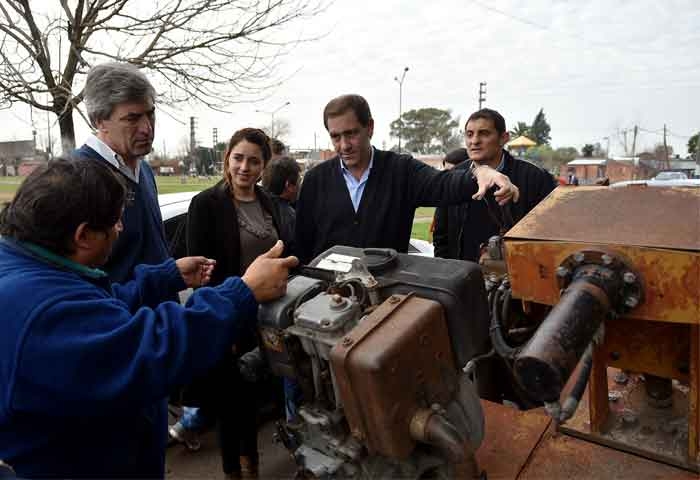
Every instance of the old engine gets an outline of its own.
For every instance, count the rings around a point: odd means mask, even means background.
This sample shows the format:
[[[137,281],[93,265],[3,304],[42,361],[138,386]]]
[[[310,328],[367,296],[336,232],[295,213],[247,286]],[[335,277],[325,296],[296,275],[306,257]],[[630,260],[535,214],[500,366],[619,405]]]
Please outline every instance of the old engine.
[[[301,472],[320,478],[340,477],[371,478],[442,476],[479,477],[474,455],[483,438],[484,420],[476,388],[461,370],[470,359],[489,350],[488,315],[484,282],[479,266],[467,262],[411,256],[381,249],[360,249],[337,246],[324,253],[289,282],[286,297],[260,307],[259,322],[264,351],[272,371],[297,385],[302,393],[296,422],[280,423],[279,436],[293,454]]]

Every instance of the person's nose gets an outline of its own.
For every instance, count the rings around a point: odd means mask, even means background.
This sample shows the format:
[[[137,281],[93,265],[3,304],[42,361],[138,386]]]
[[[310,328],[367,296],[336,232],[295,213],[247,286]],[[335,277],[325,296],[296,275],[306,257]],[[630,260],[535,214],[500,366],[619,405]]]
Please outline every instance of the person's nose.
[[[342,151],[348,151],[352,149],[352,145],[348,136],[341,136],[340,143],[341,152]]]
[[[139,123],[139,133],[146,135],[152,136],[154,132],[154,120],[150,117],[148,115],[144,115]]]

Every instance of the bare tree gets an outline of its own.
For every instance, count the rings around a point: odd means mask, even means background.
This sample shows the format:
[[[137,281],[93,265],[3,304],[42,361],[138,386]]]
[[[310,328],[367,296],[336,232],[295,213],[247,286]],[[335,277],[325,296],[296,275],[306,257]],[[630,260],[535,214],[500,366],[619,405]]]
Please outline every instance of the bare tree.
[[[288,29],[291,24],[316,15],[324,8],[326,0],[58,0],[39,2],[27,0],[0,0],[0,104],[7,107],[16,102],[26,103],[40,110],[53,112],[57,116],[64,152],[75,147],[73,112],[82,100],[83,93],[81,81],[91,65],[107,61],[125,61],[148,70],[165,103],[188,101],[222,110],[233,103],[252,99],[280,82],[279,67],[281,57],[302,39],[290,37]]]
[[[267,125],[260,127],[268,136],[282,140],[284,140],[288,137],[291,132],[291,125],[288,119],[282,118],[275,118],[272,125]],[[270,129],[274,127],[274,132]]]

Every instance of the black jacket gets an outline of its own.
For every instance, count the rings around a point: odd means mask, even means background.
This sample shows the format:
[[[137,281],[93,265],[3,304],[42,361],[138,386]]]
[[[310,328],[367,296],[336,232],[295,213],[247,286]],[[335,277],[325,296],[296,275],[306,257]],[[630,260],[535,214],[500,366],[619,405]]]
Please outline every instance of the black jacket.
[[[548,172],[533,164],[513,157],[504,150],[504,166],[502,172],[520,189],[520,200],[500,208],[492,197],[487,209],[486,200],[476,201],[471,200],[461,204],[437,209],[435,216],[435,228],[433,236],[434,252],[436,257],[478,261],[480,245],[486,243],[491,236],[499,234],[502,228],[509,229],[522,218],[556,187],[556,182]],[[472,161],[466,161],[456,166],[453,170],[463,171],[471,169]]]
[[[212,275],[210,285],[214,286],[222,283],[224,279],[230,276],[239,276],[243,274],[240,261],[240,235],[236,209],[228,185],[223,179],[214,186],[201,192],[192,199],[188,212],[187,225],[187,255],[201,255],[209,258],[216,259],[217,263]],[[274,225],[279,237],[286,243],[289,239],[284,238],[283,233],[280,228],[280,217],[278,207],[264,190],[256,186],[255,191],[262,207],[272,215]]]
[[[215,185],[197,194],[192,200],[188,211],[187,224],[187,254],[203,256],[217,260],[209,286],[221,284],[229,276],[239,276],[243,274],[240,261],[240,235],[236,209],[228,185],[222,180]],[[231,399],[231,406],[226,408],[235,408],[234,402],[246,400],[239,392],[235,392],[236,388],[243,388],[235,361],[238,355],[249,351],[257,346],[257,333],[256,322],[250,321],[251,329],[240,333],[236,348],[236,353],[227,353],[212,370],[201,376],[194,379],[192,383],[186,387],[180,398],[185,405],[216,405],[224,398]],[[285,241],[280,232],[280,219],[277,206],[263,189],[256,186],[255,190],[262,207],[272,215],[274,225],[281,239]],[[242,415],[255,415],[255,412],[243,412]],[[227,430],[227,435],[238,435]]]
[[[307,263],[320,253],[335,245],[344,245],[357,247],[392,248],[400,252],[407,252],[415,210],[418,206],[435,206],[455,204],[470,198],[477,190],[476,181],[463,171],[439,171],[409,156],[375,149],[374,160],[357,213],[354,210],[337,156],[320,164],[306,173],[301,189],[297,207],[295,252],[302,263]]]

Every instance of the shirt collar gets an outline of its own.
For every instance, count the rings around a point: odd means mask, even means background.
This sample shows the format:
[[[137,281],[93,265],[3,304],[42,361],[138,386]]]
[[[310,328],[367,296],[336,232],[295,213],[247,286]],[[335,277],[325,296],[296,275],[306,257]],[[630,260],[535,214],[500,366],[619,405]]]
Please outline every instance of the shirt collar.
[[[506,155],[505,157],[505,152],[502,151],[500,161],[496,169],[499,172],[503,172],[503,171],[505,167],[505,161]],[[481,165],[474,161],[472,161],[472,166]]]
[[[1,241],[14,247],[37,259],[53,265],[64,270],[71,270],[85,277],[96,279],[107,277],[106,273],[99,269],[86,266],[73,261],[63,256],[56,254],[45,248],[30,242],[15,240],[4,238]]]
[[[363,177],[364,177],[370,173],[368,172],[372,169],[373,165],[373,164],[375,149],[374,147],[370,145],[370,160],[367,169],[363,173]],[[339,154],[339,159],[341,170],[344,173],[351,174],[350,172],[345,165],[343,161],[341,156]]]
[[[502,151],[500,162],[496,169],[498,172],[502,172],[505,166],[505,155]]]
[[[117,153],[103,141],[93,134],[88,137],[85,144],[94,150],[103,158],[134,182],[138,183],[140,172],[140,159],[136,163],[136,167],[134,171],[127,165],[121,156]]]

